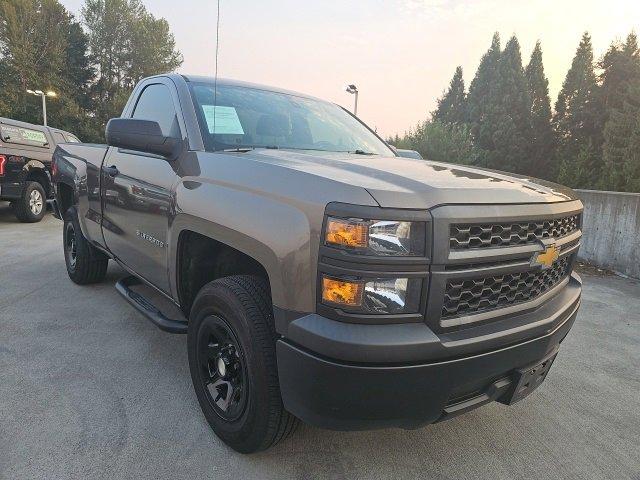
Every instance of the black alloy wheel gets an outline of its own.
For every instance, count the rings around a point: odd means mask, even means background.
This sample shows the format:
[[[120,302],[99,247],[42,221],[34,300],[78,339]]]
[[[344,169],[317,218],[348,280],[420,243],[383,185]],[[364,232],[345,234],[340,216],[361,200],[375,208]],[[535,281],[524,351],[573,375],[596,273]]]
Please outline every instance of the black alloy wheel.
[[[65,228],[64,242],[65,254],[67,258],[68,264],[71,269],[75,269],[77,261],[77,246],[75,229],[73,223],[67,222]]]
[[[205,390],[207,400],[213,409],[223,420],[231,422],[238,419],[244,412],[247,402],[249,384],[247,380],[246,365],[241,347],[234,332],[227,322],[217,316],[207,316],[201,323],[198,333],[198,346],[197,355],[200,368],[200,378]]]

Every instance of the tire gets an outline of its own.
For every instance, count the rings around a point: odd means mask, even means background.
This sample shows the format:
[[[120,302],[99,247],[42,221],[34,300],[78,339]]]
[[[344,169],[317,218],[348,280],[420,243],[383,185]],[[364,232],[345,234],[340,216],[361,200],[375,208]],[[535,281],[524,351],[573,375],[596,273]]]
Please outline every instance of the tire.
[[[243,275],[223,278],[207,283],[199,292],[192,307],[189,322],[187,343],[190,370],[196,395],[206,419],[217,436],[233,449],[242,453],[252,453],[269,448],[290,435],[298,424],[298,419],[285,410],[282,402],[278,379],[275,348],[276,335],[274,330],[271,300],[267,283],[259,277]],[[227,366],[220,369],[221,362]],[[226,373],[228,377],[222,376],[221,371]]]
[[[76,284],[83,285],[101,282],[105,277],[109,260],[107,256],[91,245],[83,235],[79,224],[75,207],[71,207],[63,215],[64,222],[63,231],[63,246],[66,266],[69,278]]]
[[[26,223],[33,223],[41,221],[44,217],[46,213],[46,193],[43,186],[39,183],[34,181],[26,181],[22,193],[21,198],[17,199],[12,202],[12,207],[15,215],[19,221]]]

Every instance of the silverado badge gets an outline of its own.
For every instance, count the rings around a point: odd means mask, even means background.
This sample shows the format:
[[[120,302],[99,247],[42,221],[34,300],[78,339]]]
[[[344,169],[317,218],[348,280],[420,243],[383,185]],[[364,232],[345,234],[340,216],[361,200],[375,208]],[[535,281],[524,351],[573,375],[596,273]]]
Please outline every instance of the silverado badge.
[[[560,249],[553,244],[546,247],[546,249],[542,252],[538,252],[534,254],[531,260],[531,266],[541,266],[543,270],[550,268],[553,264],[559,257]]]
[[[139,230],[136,230],[136,235],[141,238],[157,246],[157,247],[164,248],[166,244],[162,241],[146,233]]]

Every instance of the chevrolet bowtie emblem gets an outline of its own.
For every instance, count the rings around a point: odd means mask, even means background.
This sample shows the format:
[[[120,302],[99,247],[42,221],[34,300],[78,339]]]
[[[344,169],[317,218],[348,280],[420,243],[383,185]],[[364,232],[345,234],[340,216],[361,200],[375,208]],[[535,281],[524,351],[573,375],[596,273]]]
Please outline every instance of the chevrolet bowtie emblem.
[[[542,252],[538,252],[534,254],[531,260],[531,266],[541,266],[543,270],[550,268],[553,264],[559,257],[560,249],[554,245],[550,245]]]

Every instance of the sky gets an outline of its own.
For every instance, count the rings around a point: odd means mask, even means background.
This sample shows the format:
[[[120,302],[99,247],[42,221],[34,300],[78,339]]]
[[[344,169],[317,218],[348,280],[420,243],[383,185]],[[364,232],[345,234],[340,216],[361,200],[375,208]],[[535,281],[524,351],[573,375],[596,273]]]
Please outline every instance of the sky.
[[[500,32],[503,44],[514,34],[519,38],[525,65],[537,40],[542,43],[544,65],[554,103],[583,32],[590,31],[596,59],[601,56],[613,40],[623,40],[633,28],[640,35],[640,0],[278,0],[220,0],[220,36],[218,70],[219,76],[275,86],[309,94],[352,108],[353,96],[344,91],[345,84],[356,84],[359,90],[358,116],[384,136],[405,132],[427,117],[446,88],[457,66],[462,65],[467,88],[483,53],[488,49],[494,32]],[[168,20],[185,62],[177,72],[213,76],[215,61],[216,0],[142,0],[146,7],[154,15]],[[79,16],[83,0],[60,0],[69,10]]]

